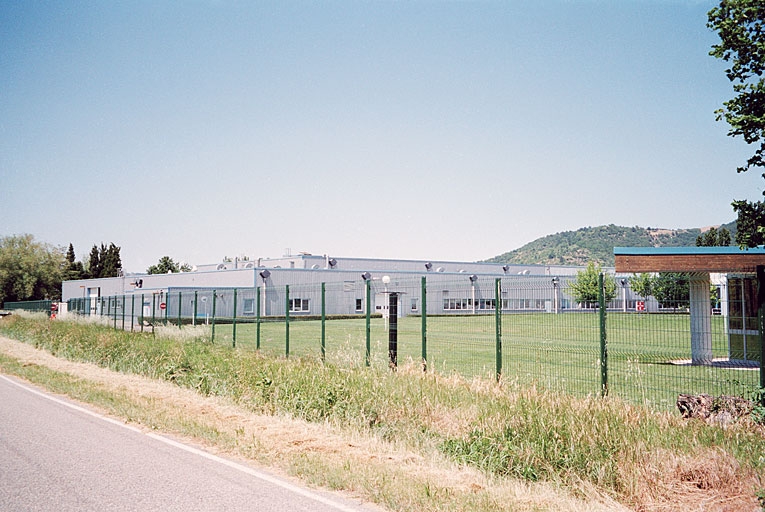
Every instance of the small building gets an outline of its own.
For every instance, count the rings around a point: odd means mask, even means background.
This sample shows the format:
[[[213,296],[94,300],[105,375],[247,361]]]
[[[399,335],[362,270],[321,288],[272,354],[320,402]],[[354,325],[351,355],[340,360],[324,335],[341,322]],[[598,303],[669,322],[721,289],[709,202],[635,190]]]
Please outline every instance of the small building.
[[[700,365],[712,363],[711,322],[712,309],[710,300],[711,272],[723,275],[719,279],[721,294],[720,312],[725,316],[730,360],[761,361],[760,331],[757,324],[758,298],[757,268],[765,266],[765,248],[761,247],[746,249],[735,247],[614,247],[616,273],[683,272],[690,276],[690,300],[691,348],[692,364]],[[759,284],[759,289],[765,289],[765,280]]]

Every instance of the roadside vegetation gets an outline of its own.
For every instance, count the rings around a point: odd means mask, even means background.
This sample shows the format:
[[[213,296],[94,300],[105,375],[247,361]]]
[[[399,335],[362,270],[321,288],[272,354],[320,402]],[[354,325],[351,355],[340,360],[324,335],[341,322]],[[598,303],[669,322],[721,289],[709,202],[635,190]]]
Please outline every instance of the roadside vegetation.
[[[286,470],[314,484],[351,492],[393,510],[552,510],[577,508],[549,497],[536,501],[522,498],[520,488],[539,485],[587,505],[608,509],[620,506],[638,510],[683,510],[703,507],[707,510],[757,510],[765,493],[765,431],[755,418],[746,418],[725,428],[679,418],[679,414],[655,412],[614,399],[581,398],[481,379],[470,380],[423,371],[416,364],[393,373],[385,368],[364,368],[353,362],[328,364],[309,358],[269,358],[257,352],[211,344],[205,328],[159,329],[155,335],[124,332],[93,322],[49,321],[44,315],[13,315],[0,321],[0,333],[71,361],[92,363],[126,375],[134,374],[165,382],[202,396],[223,398],[244,411],[266,418],[302,422],[308,428],[325,428],[347,440],[339,448],[323,450],[315,439],[309,446],[295,446],[285,461]],[[248,431],[234,416],[213,428],[202,429],[203,417],[172,420],[173,410],[123,391],[95,401],[102,407],[111,402],[124,403],[110,413],[178,434],[196,438],[262,462],[271,458],[267,441]],[[20,364],[9,356],[0,357],[0,371],[39,381],[71,383],[57,389],[58,393],[88,385],[80,380],[62,377]],[[383,447],[402,456],[368,457],[362,465],[354,453],[359,445]],[[156,414],[140,412],[140,405]]]

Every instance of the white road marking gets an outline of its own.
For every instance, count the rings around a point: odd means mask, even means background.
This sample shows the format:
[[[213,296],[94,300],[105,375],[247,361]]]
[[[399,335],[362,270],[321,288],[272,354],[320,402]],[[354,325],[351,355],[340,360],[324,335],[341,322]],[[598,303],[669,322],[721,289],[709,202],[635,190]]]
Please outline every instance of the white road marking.
[[[56,403],[98,419],[149,437],[176,448],[218,463],[294,493],[323,504],[343,512],[358,512],[358,508],[352,508],[310,491],[249,467],[217,456],[196,448],[181,443],[154,433],[148,433],[122,422],[76,405],[24,385],[1,374],[2,379],[28,392]]]

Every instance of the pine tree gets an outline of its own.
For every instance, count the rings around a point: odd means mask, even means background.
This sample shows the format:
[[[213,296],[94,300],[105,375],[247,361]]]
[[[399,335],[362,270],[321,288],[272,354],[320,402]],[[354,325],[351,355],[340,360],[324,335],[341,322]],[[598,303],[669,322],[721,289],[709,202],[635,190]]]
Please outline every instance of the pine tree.
[[[72,243],[70,243],[66,254],[66,260],[70,267],[74,265],[75,261],[75,253],[74,248]]]
[[[82,263],[75,260],[75,251],[72,243],[70,243],[66,254],[66,262],[63,274],[63,280],[74,280],[83,279],[85,276],[84,268]]]
[[[99,248],[94,244],[90,253],[88,264],[88,277],[92,279],[101,278],[102,266]]]
[[[103,251],[103,256],[101,256],[101,264],[102,268],[101,277],[118,277],[122,270],[120,254],[120,248],[113,243],[110,243],[108,247],[101,246]]]

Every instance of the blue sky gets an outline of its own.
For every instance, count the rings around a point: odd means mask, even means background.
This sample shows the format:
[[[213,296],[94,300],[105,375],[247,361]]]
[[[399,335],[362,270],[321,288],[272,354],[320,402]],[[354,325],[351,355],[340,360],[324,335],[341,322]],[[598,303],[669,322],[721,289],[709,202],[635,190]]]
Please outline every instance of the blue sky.
[[[698,0],[374,1],[266,2],[200,1],[61,2],[0,2],[0,236],[27,233],[54,245],[74,244],[79,260],[94,243],[117,243],[126,271],[142,271],[165,255],[194,264],[215,262],[226,256],[279,257],[287,250],[342,256],[461,260],[486,259],[552,233],[605,224],[674,228],[709,226],[733,220],[732,199],[759,199],[763,184],[758,172],[735,173],[752,151],[743,141],[727,137],[727,125],[715,121],[714,111],[733,94],[722,63],[707,55],[717,36],[706,27],[706,13],[716,2]]]

